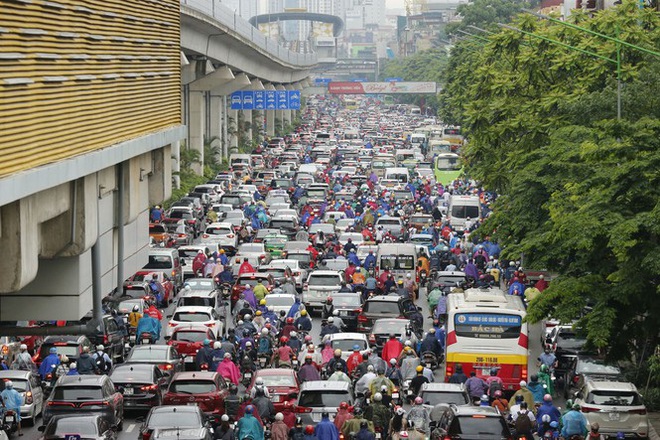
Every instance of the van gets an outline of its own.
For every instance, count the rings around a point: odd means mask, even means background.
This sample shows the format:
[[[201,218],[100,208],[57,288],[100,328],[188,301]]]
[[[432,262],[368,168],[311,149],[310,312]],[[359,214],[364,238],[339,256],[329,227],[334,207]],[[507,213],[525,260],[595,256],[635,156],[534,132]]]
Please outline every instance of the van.
[[[409,172],[407,168],[403,167],[392,167],[394,168],[389,168],[385,170],[385,174],[384,179],[391,179],[396,180],[405,185],[409,182]]]
[[[413,133],[411,136],[410,140],[411,144],[415,145],[418,144],[420,145],[426,142],[426,135],[423,133]]]
[[[414,274],[417,266],[417,256],[415,244],[409,243],[382,243],[378,245],[376,266],[379,271],[388,270],[397,278],[403,278],[409,273]]]
[[[450,225],[457,231],[463,231],[465,228],[466,219],[478,220],[481,216],[481,204],[478,196],[462,195],[452,195],[449,202],[448,215]]]
[[[234,167],[232,166],[239,164],[243,164],[247,166],[252,166],[252,159],[250,155],[246,154],[232,153],[230,156],[230,167]]]
[[[168,248],[153,248],[149,250],[148,257],[148,263],[142,268],[165,272],[172,278],[176,289],[180,288],[183,283],[183,273],[182,264],[186,264],[185,263],[179,254],[178,249]]]

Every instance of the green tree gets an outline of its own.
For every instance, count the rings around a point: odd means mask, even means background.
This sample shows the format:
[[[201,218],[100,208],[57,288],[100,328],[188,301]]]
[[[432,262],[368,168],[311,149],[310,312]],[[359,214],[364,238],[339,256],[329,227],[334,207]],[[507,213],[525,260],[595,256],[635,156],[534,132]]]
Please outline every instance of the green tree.
[[[470,25],[482,28],[488,28],[499,23],[508,23],[515,16],[519,13],[521,8],[534,6],[538,1],[508,0],[474,0],[473,2],[460,4],[457,8],[457,12],[462,17],[461,21],[448,24],[446,30],[447,34],[454,34],[458,30],[468,30]]]

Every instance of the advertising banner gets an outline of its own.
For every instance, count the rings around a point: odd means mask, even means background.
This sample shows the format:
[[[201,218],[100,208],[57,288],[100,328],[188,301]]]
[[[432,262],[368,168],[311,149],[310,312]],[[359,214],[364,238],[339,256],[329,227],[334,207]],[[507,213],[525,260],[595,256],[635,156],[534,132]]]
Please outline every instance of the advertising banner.
[[[389,82],[330,82],[328,85],[328,92],[331,94],[433,94],[437,93],[437,86],[435,82],[406,82],[393,81]]]

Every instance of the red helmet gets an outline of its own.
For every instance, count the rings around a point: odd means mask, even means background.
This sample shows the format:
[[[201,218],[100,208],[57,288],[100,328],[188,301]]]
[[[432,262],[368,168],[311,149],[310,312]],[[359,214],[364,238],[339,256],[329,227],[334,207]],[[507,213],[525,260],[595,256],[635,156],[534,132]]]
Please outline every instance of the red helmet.
[[[286,319],[286,323],[288,324],[292,324],[294,323],[294,319],[291,317],[287,318]]]
[[[342,401],[339,408],[342,409],[348,409],[348,403],[344,401]]]
[[[309,435],[313,435],[314,433],[314,427],[311,425],[306,425],[305,430],[305,434]]]
[[[283,336],[280,338],[280,342],[283,344],[286,344],[289,340],[289,338],[285,336]]]
[[[325,300],[329,303],[332,303],[333,300],[332,297],[329,297]]]

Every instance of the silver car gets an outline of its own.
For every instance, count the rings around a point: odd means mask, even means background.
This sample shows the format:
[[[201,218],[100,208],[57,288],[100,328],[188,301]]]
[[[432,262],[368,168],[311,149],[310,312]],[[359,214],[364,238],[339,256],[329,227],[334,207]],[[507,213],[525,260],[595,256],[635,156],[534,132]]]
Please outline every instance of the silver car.
[[[36,418],[42,411],[44,404],[44,397],[41,386],[41,382],[39,376],[31,371],[13,370],[0,370],[0,381],[4,381],[9,380],[13,382],[13,386],[16,391],[21,394],[23,401],[20,411],[21,415],[21,419],[27,420],[29,424],[34,425]]]
[[[322,413],[327,412],[330,416],[331,421],[337,413],[340,402],[347,402],[350,407],[353,399],[350,384],[342,381],[332,381],[322,380],[320,381],[310,381],[304,382],[301,386],[297,404],[297,407],[300,412],[300,417],[304,425],[316,425],[321,421]]]

